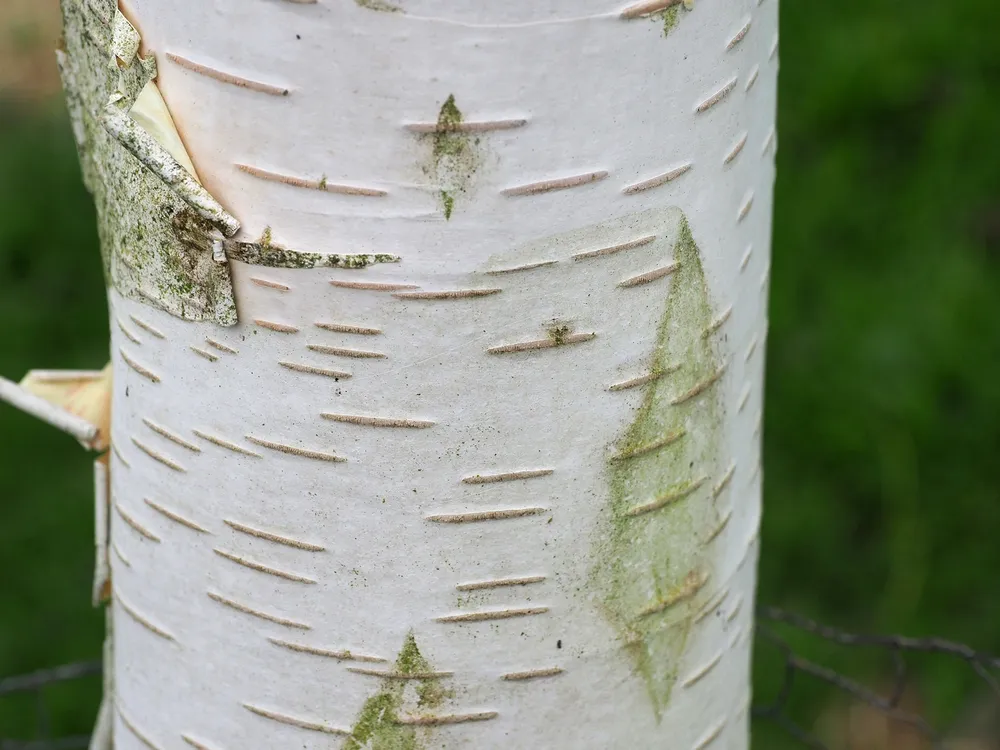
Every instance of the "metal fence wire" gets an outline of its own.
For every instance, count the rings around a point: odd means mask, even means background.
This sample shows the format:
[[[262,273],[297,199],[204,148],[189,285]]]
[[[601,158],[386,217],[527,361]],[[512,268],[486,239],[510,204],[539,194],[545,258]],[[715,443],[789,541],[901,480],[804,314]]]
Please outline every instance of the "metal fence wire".
[[[959,643],[936,637],[915,638],[898,635],[870,635],[851,633],[775,607],[761,607],[757,612],[755,633],[758,646],[778,649],[783,665],[783,678],[776,696],[767,703],[754,702],[753,717],[774,722],[806,747],[822,750],[831,750],[830,746],[796,722],[789,709],[795,685],[805,678],[824,683],[858,704],[870,708],[896,724],[908,727],[928,741],[923,746],[938,750],[1000,750],[995,729],[990,732],[994,736],[965,740],[947,737],[922,714],[905,707],[903,703],[911,672],[907,658],[916,655],[937,655],[964,663],[978,676],[989,692],[991,715],[996,716],[1000,706],[999,658]],[[843,647],[875,650],[889,656],[892,664],[893,678],[888,690],[877,690],[833,669],[815,662],[795,651],[776,626],[783,626]],[[895,750],[894,746],[882,745],[877,750]],[[849,744],[847,750],[856,750]]]
[[[56,684],[80,680],[89,676],[101,674],[102,668],[101,659],[68,664],[23,675],[0,679],[0,701],[14,694],[33,694],[35,709],[35,738],[28,740],[10,739],[3,737],[4,733],[0,727],[0,750],[69,750],[77,748],[88,748],[90,736],[53,737],[46,699],[46,688]]]
[[[816,680],[853,702],[873,710],[892,722],[909,728],[927,740],[923,746],[935,750],[970,749],[994,750],[999,744],[953,744],[921,714],[905,707],[904,698],[912,670],[906,658],[918,654],[937,655],[963,663],[977,675],[988,690],[994,705],[1000,714],[1000,659],[962,644],[936,637],[915,638],[898,635],[870,635],[851,633],[778,608],[765,606],[757,610],[756,647],[774,649],[780,656],[783,674],[777,694],[765,702],[756,700],[751,711],[755,720],[772,722],[803,746],[815,750],[835,750],[798,722],[792,710],[792,698],[796,685],[805,680]],[[96,660],[75,663],[0,680],[0,702],[15,694],[33,694],[36,716],[35,738],[31,739],[5,739],[0,727],[0,750],[65,750],[88,747],[88,736],[54,737],[51,729],[46,701],[46,689],[55,684],[78,680],[101,673],[101,662]],[[809,637],[851,649],[872,649],[888,656],[892,663],[893,678],[888,690],[876,689],[834,669],[811,660],[793,649],[783,632],[799,631]],[[863,750],[895,750],[895,745],[866,745]],[[847,750],[855,750],[854,743],[848,743]]]

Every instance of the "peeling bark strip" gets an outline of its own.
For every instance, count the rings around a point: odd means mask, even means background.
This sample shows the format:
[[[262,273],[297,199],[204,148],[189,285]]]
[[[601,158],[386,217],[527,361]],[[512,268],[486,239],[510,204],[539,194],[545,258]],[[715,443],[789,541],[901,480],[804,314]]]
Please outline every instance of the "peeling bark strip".
[[[86,185],[95,199],[106,281],[127,297],[156,305],[174,315],[191,320],[212,320],[222,325],[236,324],[236,312],[228,266],[213,261],[212,244],[214,237],[235,234],[240,224],[199,183],[196,178],[171,152],[128,114],[139,98],[161,100],[155,83],[156,65],[153,57],[137,57],[139,36],[109,0],[62,0],[65,45],[57,54]],[[114,35],[105,32],[104,16],[114,19]],[[167,112],[167,122],[159,123],[168,131],[175,130]]]
[[[115,104],[108,104],[104,110],[103,123],[110,134],[160,180],[169,187],[203,219],[218,227],[227,237],[235,234],[239,228],[239,222],[226,211],[168,151]]]
[[[400,256],[388,254],[330,254],[315,252],[306,252],[286,248],[268,241],[254,243],[230,241],[225,242],[225,253],[227,258],[251,265],[264,267],[301,269],[318,268],[340,268],[359,269],[375,264],[400,262]]]

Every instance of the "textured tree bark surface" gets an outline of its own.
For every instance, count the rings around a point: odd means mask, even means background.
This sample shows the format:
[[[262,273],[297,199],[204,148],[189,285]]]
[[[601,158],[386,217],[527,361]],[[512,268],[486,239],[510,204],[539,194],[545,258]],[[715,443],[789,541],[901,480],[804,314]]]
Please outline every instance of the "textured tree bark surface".
[[[613,0],[515,0],[493,4],[428,0],[132,0],[118,11],[109,0],[62,0],[67,33],[60,59],[87,181],[98,205],[112,321],[112,459],[97,486],[108,484],[113,660],[101,736],[118,748],[747,748],[751,627],[760,505],[760,432],[773,169],[777,31],[776,0],[620,3]]]

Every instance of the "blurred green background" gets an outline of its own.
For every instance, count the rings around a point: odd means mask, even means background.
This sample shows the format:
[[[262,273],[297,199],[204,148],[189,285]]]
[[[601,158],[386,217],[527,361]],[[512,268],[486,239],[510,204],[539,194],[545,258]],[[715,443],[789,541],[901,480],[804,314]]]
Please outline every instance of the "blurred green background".
[[[765,498],[760,598],[850,629],[942,635],[1000,653],[1000,52],[1000,5],[994,0],[783,0],[778,167],[764,444]],[[67,119],[55,86],[51,0],[0,0],[0,322],[0,374],[17,379],[30,367],[99,368],[107,361],[107,323],[93,211],[80,177]],[[103,619],[89,605],[92,556],[91,458],[70,439],[8,407],[0,411],[0,677],[99,656]],[[931,716],[946,722],[977,693],[972,671],[946,660],[926,660],[910,683],[915,702]],[[49,691],[52,727],[62,734],[88,733],[98,702],[98,680]],[[795,646],[874,685],[889,674],[883,659],[795,638]],[[35,707],[29,696],[0,699],[0,736],[31,736]],[[803,681],[791,712],[807,727],[832,708],[825,692]],[[757,654],[756,691],[763,701],[782,676],[773,652],[762,648]],[[756,748],[795,748],[783,733],[762,724],[755,733]],[[923,748],[893,740],[870,748]]]

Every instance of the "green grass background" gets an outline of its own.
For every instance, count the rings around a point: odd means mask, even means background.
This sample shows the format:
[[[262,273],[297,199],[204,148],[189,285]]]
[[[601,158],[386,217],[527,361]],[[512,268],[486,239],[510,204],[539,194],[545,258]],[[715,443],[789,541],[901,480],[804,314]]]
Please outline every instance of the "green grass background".
[[[852,628],[949,636],[1000,653],[1000,57],[1000,5],[994,0],[783,0],[779,136],[764,449],[765,482],[760,599]],[[26,107],[0,101],[0,374],[17,379],[30,367],[99,368],[107,361],[107,322],[93,212],[80,178],[68,124],[61,104]],[[0,407],[0,677],[99,655],[103,619],[89,605],[92,553],[91,459],[70,439],[9,408]],[[963,666],[934,660],[922,663],[914,684],[930,703],[929,713],[945,721],[977,687]],[[60,734],[88,733],[98,702],[98,681],[52,690],[48,699],[53,726]],[[795,646],[871,681],[882,675],[881,660],[795,639]],[[31,736],[36,706],[25,696],[0,700],[0,736]],[[781,677],[772,653],[762,648],[757,657],[756,692],[765,699]],[[804,683],[791,711],[808,726],[825,698],[818,689]],[[757,748],[793,748],[781,733],[761,725],[754,740]]]

